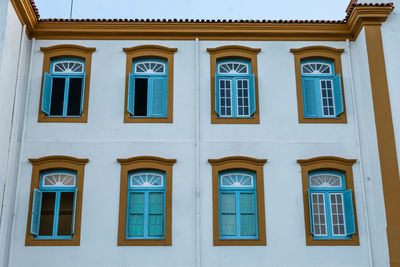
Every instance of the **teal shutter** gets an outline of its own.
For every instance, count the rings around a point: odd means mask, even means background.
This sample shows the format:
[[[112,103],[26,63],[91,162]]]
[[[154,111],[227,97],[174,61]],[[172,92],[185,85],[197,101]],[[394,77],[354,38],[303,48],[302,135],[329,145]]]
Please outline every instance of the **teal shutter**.
[[[153,93],[151,97],[152,97],[152,116],[161,117],[167,116],[166,115],[166,108],[163,106],[166,106],[166,100],[165,102],[166,96],[165,87],[166,83],[166,79],[164,78],[153,78]]]
[[[309,206],[310,222],[310,226],[311,234],[314,235],[313,223],[313,219],[312,204],[313,206],[311,193],[309,190],[308,192],[309,202]]]
[[[145,198],[144,193],[131,193],[130,196],[130,202],[129,235],[132,236],[143,236],[144,234],[144,220]]]
[[[255,197],[254,193],[241,193],[240,196],[240,221],[241,235],[244,236],[255,236],[256,234],[256,230],[255,205]]]
[[[221,227],[221,235],[226,235],[235,236],[236,234],[236,215],[235,194],[233,193],[224,193],[220,195],[221,197],[221,223],[220,221]]]
[[[333,89],[334,93],[335,111],[335,115],[338,116],[344,111],[343,99],[342,92],[341,82],[340,73],[333,78]]]
[[[37,236],[39,235],[40,218],[41,212],[42,196],[42,192],[36,189],[34,189],[33,196],[32,210],[31,219],[31,224],[30,233]]]
[[[219,80],[217,76],[217,74],[215,74],[215,111],[218,117],[220,114],[220,98],[219,94],[220,96],[219,84]]]
[[[42,104],[41,109],[46,115],[50,115],[51,94],[52,84],[52,77],[46,72],[45,71],[44,77],[42,95]]]
[[[255,86],[255,76],[253,73],[250,77],[249,95],[250,97],[250,117],[251,115],[252,117],[256,110],[256,103]]]
[[[128,111],[133,117],[134,113],[134,99],[135,93],[134,86],[134,76],[131,74],[133,73],[129,73],[128,89],[128,93],[127,108]]]
[[[72,215],[71,230],[71,234],[74,234],[75,226],[76,209],[76,205],[77,195],[78,191],[75,189],[74,195],[73,208]]]
[[[355,234],[355,222],[353,208],[352,199],[351,188],[343,193],[344,202],[346,230],[346,234],[348,235]]]
[[[148,228],[148,232],[149,236],[163,236],[163,227],[164,229],[163,220],[163,214],[164,204],[163,206],[164,198],[164,193],[160,193],[156,192],[158,193],[149,193],[149,211]]]
[[[316,96],[315,79],[306,78],[302,78],[302,85],[303,99],[304,117],[309,118],[317,117],[318,116],[317,111],[316,100]]]
[[[84,101],[85,84],[85,82],[87,78],[85,73],[84,73],[82,78],[82,82],[81,97],[80,110],[80,114],[82,114]]]

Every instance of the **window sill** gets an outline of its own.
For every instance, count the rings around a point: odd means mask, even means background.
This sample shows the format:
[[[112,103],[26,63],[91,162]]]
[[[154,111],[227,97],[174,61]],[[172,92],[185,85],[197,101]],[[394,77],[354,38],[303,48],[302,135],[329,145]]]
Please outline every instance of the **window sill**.
[[[308,235],[306,238],[306,245],[309,246],[360,246],[358,236],[359,235],[355,234],[349,237],[349,239],[314,239],[312,235]]]
[[[38,118],[38,122],[42,122],[59,123],[87,123],[87,115],[84,113],[82,113],[82,116],[76,117],[51,117],[45,116],[45,115],[41,110]]]
[[[173,120],[172,116],[162,117],[132,117],[129,112],[126,112],[124,116],[124,123],[172,123],[173,121]]]
[[[252,239],[239,239],[241,240],[233,239],[220,239],[218,240],[214,240],[214,246],[266,246],[266,240]]]
[[[171,246],[171,240],[161,239],[125,239],[123,240],[119,240],[118,242],[118,246]]]
[[[211,120],[211,124],[260,124],[258,113],[256,112],[253,117],[218,117],[216,113],[212,114]]]
[[[347,123],[347,119],[345,115],[346,114],[342,114],[338,117],[331,117],[313,118],[309,118],[299,117],[299,123],[334,123],[345,124]]]
[[[75,235],[72,239],[36,239],[30,234],[29,233],[30,237],[26,239],[25,246],[80,246],[80,238]]]

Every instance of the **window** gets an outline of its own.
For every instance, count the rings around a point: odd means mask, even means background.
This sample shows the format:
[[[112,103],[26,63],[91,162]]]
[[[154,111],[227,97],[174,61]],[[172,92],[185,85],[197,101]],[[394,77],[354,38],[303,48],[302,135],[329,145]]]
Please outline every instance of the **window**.
[[[129,74],[128,110],[132,117],[167,117],[167,93],[168,95],[167,86],[167,62],[155,59],[146,59],[144,60],[138,60],[133,62],[133,73]]]
[[[83,183],[84,165],[89,161],[86,159],[80,159],[64,156],[52,156],[36,159],[29,159],[33,166],[31,189],[31,194],[28,218],[26,241],[26,245],[79,245],[80,241],[80,234],[81,212]]]
[[[173,123],[173,63],[174,53],[178,50],[175,48],[170,48],[153,45],[143,45],[124,49],[127,56],[125,105],[124,122],[129,123]]]
[[[345,50],[322,46],[313,46],[290,50],[295,56],[296,83],[297,89],[298,105],[299,123],[347,123],[343,91],[341,60],[341,54]]]
[[[58,45],[41,49],[44,53],[44,60],[43,73],[42,90],[39,115],[39,122],[87,122],[87,117],[89,90],[89,83],[91,60],[91,55],[95,49],[72,45]]]
[[[43,87],[43,93],[41,109],[47,116],[64,117],[80,117],[83,109],[83,105],[85,72],[85,65],[84,60],[73,58],[52,59],[51,63],[50,74],[45,72]]]
[[[339,116],[344,111],[343,106],[340,74],[334,76],[334,66],[332,62],[324,60],[303,60],[301,63],[301,72],[302,82],[303,98],[304,118],[318,118],[325,117],[334,118]]]
[[[172,245],[171,235],[171,228],[172,188],[172,166],[177,160],[146,156],[123,159],[117,159],[121,166],[121,186],[118,233],[118,245],[122,246],[129,245],[136,245],[141,246],[145,245],[154,246],[168,246]]]
[[[128,191],[127,224],[127,228],[126,239],[160,239],[164,238],[165,205],[165,173],[152,170],[134,172],[128,175]]]
[[[238,60],[222,60],[218,62],[217,72],[215,79],[216,83],[215,88],[216,88],[215,95],[215,111],[219,117],[252,117],[255,111],[254,79],[254,74],[251,74],[251,69],[248,61]]]
[[[264,197],[263,170],[263,166],[267,160],[248,158],[250,157],[227,157],[219,159],[208,159],[212,166],[213,192],[213,234],[215,246],[234,245],[266,245],[265,226]]]
[[[302,172],[304,200],[306,235],[306,241],[307,245],[359,245],[357,230],[355,203],[353,202],[354,196],[354,190],[352,172],[352,166],[355,160],[351,160],[334,157],[318,157],[305,160],[298,160],[301,166]]]
[[[220,211],[219,217],[220,223],[220,239],[255,239],[258,237],[256,221],[257,223],[257,212],[255,173],[242,170],[234,170],[236,171],[220,172],[219,187]]]
[[[259,124],[258,95],[257,72],[257,56],[261,49],[239,46],[222,46],[224,47],[210,48],[206,49],[210,54],[211,106],[211,123],[215,124],[240,123]]]

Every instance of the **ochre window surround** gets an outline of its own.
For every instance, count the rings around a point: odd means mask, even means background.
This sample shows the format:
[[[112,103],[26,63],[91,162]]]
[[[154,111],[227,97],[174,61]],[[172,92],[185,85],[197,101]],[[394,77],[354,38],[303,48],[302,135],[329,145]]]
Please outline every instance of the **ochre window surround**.
[[[27,246],[80,246],[81,222],[82,201],[84,178],[84,172],[85,164],[90,161],[87,159],[81,159],[68,156],[54,155],[56,156],[49,156],[36,159],[29,159],[33,166],[30,194],[26,235],[25,244]],[[68,170],[76,172],[77,181],[76,184],[77,194],[76,201],[74,235],[73,233],[72,239],[58,239],[40,240],[34,239],[34,236],[30,233],[33,197],[33,192],[35,188],[39,188],[40,178],[41,172],[52,170],[57,170],[59,169]]]
[[[125,89],[125,97],[124,120],[125,123],[173,123],[173,82],[174,60],[174,53],[177,52],[177,48],[171,48],[155,45],[142,45],[129,48],[123,48],[123,50],[126,54],[126,66]],[[147,117],[143,118],[137,117],[132,117],[128,110],[128,98],[129,74],[132,73],[133,61],[139,59],[145,59],[148,58],[158,58],[167,61],[168,68],[167,79],[167,116],[162,118],[158,117]]]
[[[301,165],[302,185],[303,193],[304,213],[305,229],[306,245],[311,246],[336,246],[338,245],[359,246],[359,239],[357,223],[356,204],[354,193],[354,188],[352,167],[356,160],[354,159],[346,159],[338,157],[328,156],[323,156],[307,159],[300,159],[296,161]],[[355,225],[355,234],[351,235],[351,239],[341,239],[323,240],[313,239],[311,231],[310,212],[308,191],[309,187],[309,173],[318,170],[329,170],[338,171],[344,173],[345,179],[345,189],[352,189],[353,209]]]
[[[118,237],[118,246],[172,246],[172,169],[173,165],[176,161],[176,159],[168,159],[151,156],[139,156],[125,159],[116,159],[121,165],[120,199],[119,210]],[[139,171],[142,170],[156,170],[165,173],[165,228],[164,239],[126,239],[127,204],[128,184],[128,174],[133,171]]]
[[[211,124],[259,124],[260,121],[259,116],[259,103],[258,80],[257,56],[261,49],[257,48],[252,48],[243,46],[232,45],[228,46],[223,46],[215,48],[206,48],[210,55],[210,72],[211,104]],[[215,111],[215,77],[217,65],[218,61],[225,59],[243,59],[249,61],[251,66],[252,73],[254,74],[255,106],[256,108],[252,118],[242,118],[238,117],[230,118],[224,118],[218,117],[218,115]]]
[[[217,159],[209,159],[208,161],[212,166],[212,184],[213,206],[213,242],[214,246],[266,246],[265,214],[264,195],[263,167],[267,160],[265,159],[257,159],[241,156],[233,156]],[[219,224],[220,226],[219,217],[219,209],[220,205],[219,194],[219,173],[227,170],[247,170],[255,173],[256,177],[257,211],[258,239],[220,239]]]
[[[346,110],[345,100],[343,86],[343,80],[341,58],[341,54],[345,51],[342,49],[338,49],[330,47],[324,46],[312,46],[295,49],[289,49],[294,55],[295,70],[296,80],[297,96],[298,110],[298,117],[299,123],[347,123]],[[333,62],[335,71],[335,75],[340,74],[342,78],[341,83],[343,102],[344,111],[340,114],[338,118],[305,118],[304,114],[303,101],[302,79],[301,74],[301,61],[308,59],[323,59],[328,60]]]
[[[90,85],[91,63],[92,53],[97,49],[75,45],[65,44],[48,47],[41,47],[40,50],[44,53],[44,57],[42,75],[41,92],[40,96],[39,109],[38,122],[63,122],[82,123],[86,123],[88,119],[89,91]],[[85,80],[83,106],[82,112],[80,117],[47,117],[41,109],[43,94],[43,88],[45,72],[50,73],[51,60],[59,58],[66,58],[68,57],[82,59],[85,61],[85,69],[86,73]]]

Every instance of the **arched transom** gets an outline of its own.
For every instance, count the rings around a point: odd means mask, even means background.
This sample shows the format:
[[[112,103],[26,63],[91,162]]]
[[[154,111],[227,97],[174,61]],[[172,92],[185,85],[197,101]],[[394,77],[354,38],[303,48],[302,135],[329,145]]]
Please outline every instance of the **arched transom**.
[[[164,185],[163,177],[161,174],[149,172],[143,172],[139,173],[136,173],[130,176],[130,186],[133,187],[163,187]]]
[[[311,63],[306,63],[302,64],[301,71],[302,69],[302,74],[321,74],[328,75],[332,74],[331,65],[326,63],[318,62],[315,62]]]
[[[248,69],[248,65],[243,63],[237,62],[223,62],[225,63],[220,63],[218,66],[218,72],[221,74],[247,74],[249,73]]]
[[[43,178],[42,187],[75,187],[76,185],[76,175],[75,175],[68,173],[56,172],[58,173],[52,173],[44,175]]]
[[[82,62],[67,60],[63,61],[59,61],[53,64],[53,73],[62,74],[79,74],[84,72],[84,65]]]
[[[225,188],[232,187],[253,187],[254,183],[254,179],[252,175],[247,174],[243,173],[229,173],[231,174],[226,174],[221,176],[221,187],[227,187]]]
[[[310,177],[310,187],[342,187],[342,180],[340,176],[339,175],[327,174],[317,174],[319,175],[314,175]]]
[[[136,73],[151,74],[161,74],[165,73],[165,64],[163,63],[158,62],[147,61],[145,62],[136,63],[135,66],[135,71]]]

